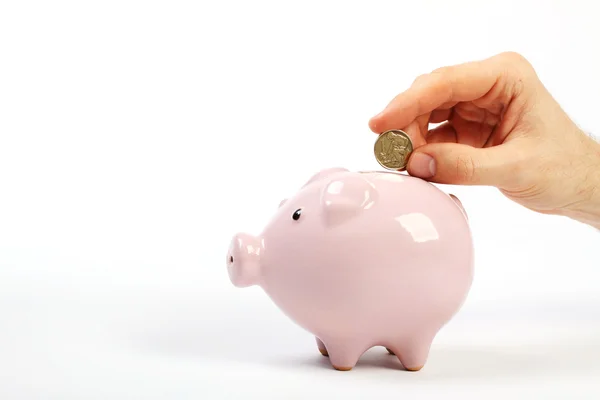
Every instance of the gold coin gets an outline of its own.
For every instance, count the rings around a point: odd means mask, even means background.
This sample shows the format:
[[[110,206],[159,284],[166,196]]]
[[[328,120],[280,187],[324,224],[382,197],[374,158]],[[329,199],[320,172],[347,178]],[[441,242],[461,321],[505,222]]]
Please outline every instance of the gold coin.
[[[405,170],[410,155],[413,150],[412,142],[409,136],[404,131],[398,130],[389,130],[377,136],[378,137],[374,146],[375,157],[380,165],[385,168],[391,170]]]

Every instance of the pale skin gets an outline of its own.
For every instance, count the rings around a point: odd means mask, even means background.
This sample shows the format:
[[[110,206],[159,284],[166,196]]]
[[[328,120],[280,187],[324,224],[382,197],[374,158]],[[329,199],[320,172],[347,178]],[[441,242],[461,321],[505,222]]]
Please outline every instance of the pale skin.
[[[407,90],[397,95],[384,110],[369,121],[370,130],[378,134],[390,129],[402,129],[411,137],[415,149],[409,159],[407,169],[409,174],[437,183],[448,184],[494,186],[510,199],[536,212],[565,216],[600,229],[600,143],[584,132],[569,117],[541,82],[531,64],[521,55],[508,51],[486,59],[440,68],[430,73],[419,76]],[[431,129],[430,124],[442,124]]]

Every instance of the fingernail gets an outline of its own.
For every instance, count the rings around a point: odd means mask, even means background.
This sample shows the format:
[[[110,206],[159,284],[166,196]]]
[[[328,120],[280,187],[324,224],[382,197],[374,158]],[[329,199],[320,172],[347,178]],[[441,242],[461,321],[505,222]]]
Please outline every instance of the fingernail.
[[[434,176],[436,171],[436,164],[434,158],[427,154],[423,153],[414,153],[410,158],[410,173],[415,176],[423,179],[430,178]]]

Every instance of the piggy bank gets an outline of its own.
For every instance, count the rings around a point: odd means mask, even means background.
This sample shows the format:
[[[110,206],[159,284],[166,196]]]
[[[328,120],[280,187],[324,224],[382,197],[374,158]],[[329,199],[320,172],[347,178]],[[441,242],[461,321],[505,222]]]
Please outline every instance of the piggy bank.
[[[260,286],[285,315],[314,336],[319,351],[328,358],[333,368],[343,371],[351,370],[365,351],[375,346],[381,346],[397,357],[405,370],[418,371],[425,365],[432,342],[441,329],[461,308],[470,289],[473,277],[473,243],[467,215],[458,199],[424,180],[395,172],[353,172],[343,168],[332,168],[321,171],[308,180],[293,197],[283,200],[259,237],[241,233],[234,236],[226,256],[226,263],[230,280],[237,287]]]

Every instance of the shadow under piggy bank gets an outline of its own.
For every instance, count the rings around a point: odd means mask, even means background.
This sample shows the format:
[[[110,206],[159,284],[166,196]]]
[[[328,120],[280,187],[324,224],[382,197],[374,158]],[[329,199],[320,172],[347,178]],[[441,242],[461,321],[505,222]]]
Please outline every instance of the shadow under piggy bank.
[[[499,345],[475,346],[444,344],[433,344],[427,364],[421,371],[415,372],[406,371],[396,356],[391,355],[382,347],[374,347],[366,351],[360,358],[352,372],[338,372],[333,369],[328,359],[320,354],[312,336],[290,323],[277,326],[277,334],[273,335],[273,328],[268,325],[282,318],[275,309],[258,319],[251,311],[239,313],[247,306],[221,304],[220,309],[201,322],[170,315],[159,325],[147,326],[134,337],[132,343],[143,351],[196,360],[200,362],[222,361],[252,365],[259,365],[298,372],[319,369],[328,370],[341,375],[377,371],[378,376],[392,376],[396,379],[409,379],[413,381],[474,380],[493,381],[506,379],[530,377],[575,376],[600,371],[597,361],[600,357],[600,322],[587,329],[574,330],[550,343],[538,344],[527,343]],[[154,321],[162,322],[156,315]]]

